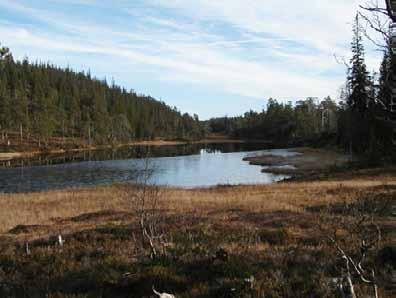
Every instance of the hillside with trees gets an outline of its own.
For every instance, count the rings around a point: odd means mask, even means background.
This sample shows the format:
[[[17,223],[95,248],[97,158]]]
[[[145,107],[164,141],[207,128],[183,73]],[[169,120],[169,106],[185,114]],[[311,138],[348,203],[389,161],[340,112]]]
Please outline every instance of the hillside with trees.
[[[47,63],[31,63],[26,59],[22,61],[15,61],[8,49],[3,47],[0,51],[0,130],[3,140],[8,133],[17,133],[21,139],[35,137],[39,142],[44,143],[51,137],[78,138],[89,144],[107,144],[117,142],[126,142],[132,140],[149,140],[157,138],[166,139],[200,139],[204,134],[197,115],[192,116],[180,113],[176,108],[172,108],[160,101],[148,96],[138,94],[133,91],[128,91],[112,83],[108,84],[105,80],[96,79],[88,72],[76,72],[69,68],[63,69]]]

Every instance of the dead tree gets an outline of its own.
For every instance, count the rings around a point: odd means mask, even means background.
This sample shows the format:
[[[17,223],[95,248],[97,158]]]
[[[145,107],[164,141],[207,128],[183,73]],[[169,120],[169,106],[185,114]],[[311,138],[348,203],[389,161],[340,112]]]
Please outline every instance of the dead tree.
[[[325,236],[335,248],[338,254],[338,257],[342,259],[344,271],[341,278],[337,279],[341,297],[350,298],[357,298],[355,287],[357,281],[372,288],[372,297],[379,298],[378,287],[374,267],[371,267],[367,259],[370,253],[378,250],[381,239],[381,232],[379,226],[375,223],[374,214],[374,210],[370,210],[363,200],[342,206],[341,214],[333,218],[335,223],[331,224],[328,217],[324,226],[331,226],[329,231],[322,228],[322,232],[326,234]],[[337,232],[341,230],[347,233],[340,239]],[[349,251],[345,248],[348,247]]]
[[[389,45],[390,36],[389,31],[391,11],[387,0],[381,0],[382,5],[380,5],[378,0],[371,0],[366,2],[364,5],[360,5],[360,9],[359,14],[365,23],[360,29],[368,40],[372,42],[379,50],[384,51],[388,51]],[[374,31],[382,39],[377,39],[371,35]]]
[[[175,298],[175,296],[171,294],[165,293],[159,293],[159,292],[155,290],[154,286],[153,285],[152,289],[155,295],[156,295],[160,298]]]
[[[361,242],[360,249],[361,253],[359,259],[356,261],[351,255],[346,253],[341,247],[335,237],[327,237],[336,248],[339,253],[341,258],[345,261],[345,269],[346,273],[339,281],[339,287],[342,297],[357,298],[354,287],[352,276],[352,271],[359,278],[362,283],[366,284],[371,286],[373,290],[373,294],[375,298],[379,298],[378,291],[378,287],[375,276],[375,270],[372,268],[365,268],[363,264],[365,260],[367,252],[373,247],[373,243],[367,244],[364,240]],[[343,282],[346,282],[347,288],[345,292]]]

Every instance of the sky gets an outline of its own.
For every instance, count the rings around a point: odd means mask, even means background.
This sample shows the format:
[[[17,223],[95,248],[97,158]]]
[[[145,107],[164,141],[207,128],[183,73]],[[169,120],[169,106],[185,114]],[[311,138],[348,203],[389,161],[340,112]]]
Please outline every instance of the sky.
[[[197,113],[202,120],[212,117],[240,115],[251,109],[260,110],[265,107],[267,99],[271,97],[283,102],[294,101],[309,97],[323,98],[329,95],[336,99],[340,87],[345,80],[345,66],[337,62],[334,56],[350,59],[351,26],[358,7],[364,0],[191,0],[0,0],[0,43],[10,48],[16,60],[28,57],[30,61],[45,61],[64,67],[70,66],[77,71],[85,70],[100,79],[114,80],[116,84],[141,94],[151,95],[184,112]],[[378,70],[382,55],[371,44],[366,45],[366,60],[369,71]]]

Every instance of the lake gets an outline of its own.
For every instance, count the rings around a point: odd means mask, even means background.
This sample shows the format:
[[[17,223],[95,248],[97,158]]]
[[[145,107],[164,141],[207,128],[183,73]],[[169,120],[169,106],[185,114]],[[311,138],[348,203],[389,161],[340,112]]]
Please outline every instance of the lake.
[[[288,177],[267,173],[262,173],[262,167],[254,166],[243,160],[243,157],[260,154],[270,154],[284,156],[288,156],[296,154],[285,149],[271,150],[265,150],[262,144],[199,144],[155,147],[149,146],[137,146],[113,150],[95,151],[63,156],[44,156],[30,160],[19,161],[18,167],[0,169],[0,192],[5,193],[28,192],[77,187],[91,186],[139,180],[140,174],[148,168],[150,173],[149,183],[162,186],[190,188],[201,187],[208,187],[220,185],[257,184],[268,184],[283,180]]]

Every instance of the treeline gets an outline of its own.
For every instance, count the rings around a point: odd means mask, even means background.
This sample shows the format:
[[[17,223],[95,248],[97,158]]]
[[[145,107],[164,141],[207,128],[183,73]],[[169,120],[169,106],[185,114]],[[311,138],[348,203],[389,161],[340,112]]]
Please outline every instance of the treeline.
[[[352,57],[350,61],[346,83],[341,96],[342,101],[340,106],[339,121],[340,124],[338,132],[341,146],[351,153],[355,153],[361,156],[366,156],[370,161],[375,162],[382,160],[395,160],[396,156],[394,151],[396,122],[396,112],[392,98],[392,89],[396,90],[396,71],[395,56],[391,54],[390,48],[385,54],[380,69],[379,79],[377,81],[375,73],[370,76],[365,63],[365,52],[362,40],[362,31],[359,21],[359,17],[357,14],[353,29],[353,38],[351,43]]]
[[[237,137],[265,139],[269,141],[290,141],[304,139],[310,141],[310,145],[323,144],[323,140],[343,148],[350,153],[365,157],[370,161],[391,160],[396,160],[395,148],[396,138],[396,57],[390,49],[385,53],[378,77],[376,73],[370,75],[365,64],[365,55],[359,18],[357,16],[353,28],[353,38],[351,43],[352,57],[348,66],[346,82],[342,89],[338,104],[328,97],[319,103],[311,98],[292,104],[282,104],[271,98],[268,102],[267,108],[261,112],[255,112],[251,111],[240,117],[211,119],[208,123],[211,131]]]
[[[64,69],[48,64],[40,63],[31,63],[26,59],[22,61],[14,61],[8,49],[3,47],[0,51],[0,132],[4,133],[17,131],[22,137],[32,135],[39,137],[44,141],[51,136],[81,138],[88,142],[97,143],[123,142],[133,139],[152,139],[156,138],[177,139],[197,139],[203,136],[204,132],[197,115],[182,114],[175,108],[171,108],[164,103],[149,96],[140,95],[117,86],[113,83],[109,85],[105,80],[101,80],[91,77],[90,73],[76,72],[68,68]]]
[[[263,139],[280,142],[295,139],[311,139],[320,135],[326,134],[330,135],[336,133],[338,125],[338,117],[337,119],[338,109],[337,105],[329,96],[320,102],[313,98],[299,101],[294,105],[291,103],[284,104],[272,99],[268,100],[267,108],[260,112],[250,111],[239,117],[227,118],[229,117],[210,119],[209,126],[211,131],[217,133],[224,133],[231,136],[252,139]]]

